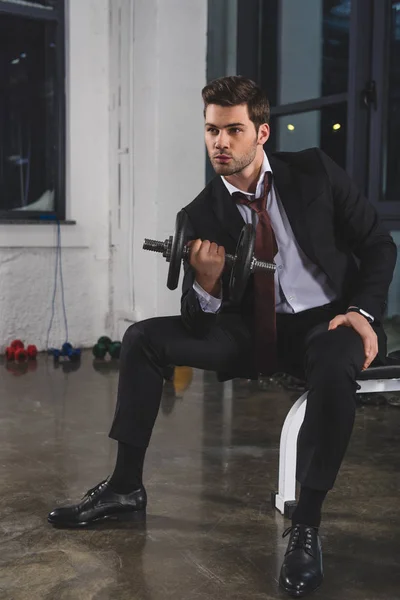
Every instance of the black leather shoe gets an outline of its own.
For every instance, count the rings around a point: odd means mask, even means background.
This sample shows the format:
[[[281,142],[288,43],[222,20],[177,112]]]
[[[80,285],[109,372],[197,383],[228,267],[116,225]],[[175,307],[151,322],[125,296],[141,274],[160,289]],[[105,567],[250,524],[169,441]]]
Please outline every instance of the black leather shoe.
[[[300,597],[315,590],[321,585],[323,578],[322,553],[320,539],[316,528],[300,524],[292,527],[286,530],[283,535],[284,538],[290,533],[289,543],[281,569],[279,582],[281,587],[290,595],[294,597]]]
[[[68,528],[84,527],[94,523],[110,519],[119,520],[138,520],[145,517],[145,512],[147,501],[147,496],[144,486],[128,494],[117,494],[111,489],[107,479],[87,492],[80,503],[70,506],[58,508],[51,512],[48,516],[48,522],[56,526]]]

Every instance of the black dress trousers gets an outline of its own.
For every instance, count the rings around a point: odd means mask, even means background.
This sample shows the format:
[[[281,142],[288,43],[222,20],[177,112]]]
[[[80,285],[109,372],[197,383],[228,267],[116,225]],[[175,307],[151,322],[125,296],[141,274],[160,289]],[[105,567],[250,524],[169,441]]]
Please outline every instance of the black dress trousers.
[[[305,419],[299,435],[297,477],[302,485],[315,489],[328,490],[333,486],[349,441],[354,423],[355,409],[356,380],[361,371],[365,356],[361,337],[353,329],[343,326],[328,332],[329,321],[346,309],[337,302],[294,314],[277,314],[277,334],[279,370],[306,380],[309,392]],[[244,373],[254,369],[254,337],[239,315],[221,313],[215,326],[204,339],[195,338],[184,328],[180,316],[154,318],[139,322],[129,327],[124,336],[122,344],[117,405],[110,433],[111,438],[138,447],[148,446],[161,401],[164,368],[170,365],[190,366],[206,370]]]

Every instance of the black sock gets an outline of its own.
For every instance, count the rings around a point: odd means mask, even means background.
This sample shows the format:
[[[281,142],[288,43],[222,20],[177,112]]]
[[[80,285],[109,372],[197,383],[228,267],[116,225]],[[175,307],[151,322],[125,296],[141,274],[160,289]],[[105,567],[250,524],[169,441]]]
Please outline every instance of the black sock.
[[[117,459],[114,471],[108,482],[115,493],[127,494],[140,488],[142,484],[143,467],[145,455],[147,448],[139,448],[122,442],[118,442],[118,450]]]
[[[299,501],[292,517],[292,525],[301,524],[319,528],[321,521],[321,515],[322,505],[327,494],[327,491],[316,490],[309,488],[301,487]]]

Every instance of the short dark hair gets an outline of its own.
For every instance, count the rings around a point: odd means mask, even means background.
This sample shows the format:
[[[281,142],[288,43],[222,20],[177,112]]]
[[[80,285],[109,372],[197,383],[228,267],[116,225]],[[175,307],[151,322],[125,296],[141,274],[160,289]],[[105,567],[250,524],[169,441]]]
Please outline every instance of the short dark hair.
[[[242,104],[246,104],[248,108],[249,118],[254,124],[257,132],[261,124],[269,123],[270,113],[270,107],[268,99],[266,95],[260,87],[253,81],[241,76],[227,76],[215,80],[211,82],[203,88],[202,93],[204,104],[204,115],[209,104],[215,104],[221,106],[236,106]]]

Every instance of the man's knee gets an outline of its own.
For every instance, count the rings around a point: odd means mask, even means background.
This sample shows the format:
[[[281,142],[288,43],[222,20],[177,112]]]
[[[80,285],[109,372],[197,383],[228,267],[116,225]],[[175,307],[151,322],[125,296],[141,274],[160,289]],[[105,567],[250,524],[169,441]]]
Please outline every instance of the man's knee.
[[[326,386],[332,386],[336,387],[342,384],[343,379],[351,380],[355,380],[361,369],[363,357],[363,346],[361,338],[358,333],[347,328],[343,331],[334,330],[323,332],[313,338],[308,345],[305,356],[307,377]]]
[[[181,320],[179,316],[172,316],[170,317],[155,317],[140,321],[128,327],[123,337],[122,344],[121,356],[133,355],[136,351],[143,352],[156,363],[161,366],[169,363],[169,359],[166,350],[170,341],[175,339],[179,334],[182,328]]]
[[[122,345],[126,347],[127,346],[131,346],[137,343],[145,334],[145,326],[143,326],[143,322],[138,322],[129,326],[125,332],[122,341]]]
[[[124,350],[128,350],[134,347],[141,346],[145,344],[149,344],[153,337],[154,330],[157,330],[157,321],[160,320],[156,317],[140,321],[139,321],[129,326],[125,332],[122,341],[122,347]]]

